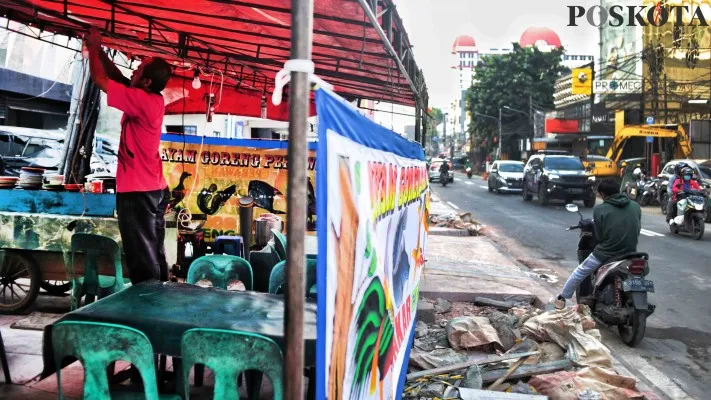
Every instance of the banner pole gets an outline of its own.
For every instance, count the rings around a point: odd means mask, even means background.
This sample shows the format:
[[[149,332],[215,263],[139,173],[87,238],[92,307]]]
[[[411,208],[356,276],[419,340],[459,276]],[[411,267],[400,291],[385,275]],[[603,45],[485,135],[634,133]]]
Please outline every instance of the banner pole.
[[[288,189],[287,210],[289,218],[287,222],[287,265],[285,301],[285,380],[285,399],[294,400],[303,398],[304,345],[303,337],[305,292],[305,256],[304,245],[306,229],[307,189],[307,138],[310,95],[309,73],[305,72],[291,72],[291,79],[289,87]],[[291,21],[291,60],[311,60],[313,19],[313,0],[292,0]],[[327,240],[324,236],[319,240]]]

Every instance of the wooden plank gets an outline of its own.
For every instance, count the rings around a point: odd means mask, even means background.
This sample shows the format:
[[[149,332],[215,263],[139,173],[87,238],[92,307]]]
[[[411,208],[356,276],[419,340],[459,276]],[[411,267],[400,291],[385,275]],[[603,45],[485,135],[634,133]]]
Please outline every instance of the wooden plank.
[[[572,362],[568,360],[560,360],[546,363],[522,366],[518,368],[515,372],[510,375],[507,379],[514,379],[523,378],[535,375],[548,373],[566,369],[572,367]],[[482,373],[482,382],[487,383],[494,382],[504,375],[507,371],[507,369],[498,369],[496,370],[486,371]]]
[[[481,359],[469,361],[438,368],[420,371],[407,374],[406,379],[410,380],[430,375],[437,375],[449,372],[468,368],[474,365],[481,365],[495,363],[508,360],[536,355],[540,352],[535,351],[533,352],[507,354],[500,356],[489,357],[485,359]]]
[[[492,391],[496,391],[499,386],[519,367],[529,358],[527,356],[526,358],[522,358],[517,361],[499,378],[490,386],[489,386],[488,390]]]

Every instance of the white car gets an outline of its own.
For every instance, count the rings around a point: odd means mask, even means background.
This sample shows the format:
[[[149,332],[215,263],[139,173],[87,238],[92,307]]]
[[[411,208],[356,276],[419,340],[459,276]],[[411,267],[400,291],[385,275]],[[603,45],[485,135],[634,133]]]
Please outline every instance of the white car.
[[[453,167],[451,161],[439,158],[431,158],[430,164],[428,172],[428,176],[430,181],[438,181],[440,178],[440,174],[439,170],[442,163],[446,161],[449,165],[449,182],[454,182],[454,174]]]
[[[501,161],[496,161],[491,165],[488,177],[488,189],[490,192],[495,191],[498,193],[505,192],[521,192],[523,187],[524,163],[519,161],[511,161],[499,160]]]

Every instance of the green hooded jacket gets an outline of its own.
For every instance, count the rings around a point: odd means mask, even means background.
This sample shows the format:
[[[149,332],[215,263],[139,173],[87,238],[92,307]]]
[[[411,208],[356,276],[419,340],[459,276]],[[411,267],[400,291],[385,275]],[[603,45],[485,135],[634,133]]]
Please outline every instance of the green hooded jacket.
[[[641,210],[638,204],[623,194],[616,194],[609,197],[600,205],[595,208],[593,213],[595,234],[598,243],[593,252],[594,256],[603,263],[610,258],[628,253],[637,251],[638,238],[641,230]]]

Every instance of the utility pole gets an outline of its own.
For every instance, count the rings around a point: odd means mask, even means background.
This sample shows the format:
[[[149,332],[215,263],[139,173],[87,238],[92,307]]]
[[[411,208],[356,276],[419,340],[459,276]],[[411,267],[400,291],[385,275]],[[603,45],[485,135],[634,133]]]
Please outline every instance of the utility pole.
[[[498,138],[498,152],[497,159],[501,160],[502,156],[502,109],[503,108],[499,107],[498,124],[499,137]]]
[[[447,128],[448,113],[445,113],[444,116],[443,136],[442,141],[442,148],[441,152],[444,152],[446,148]]]

